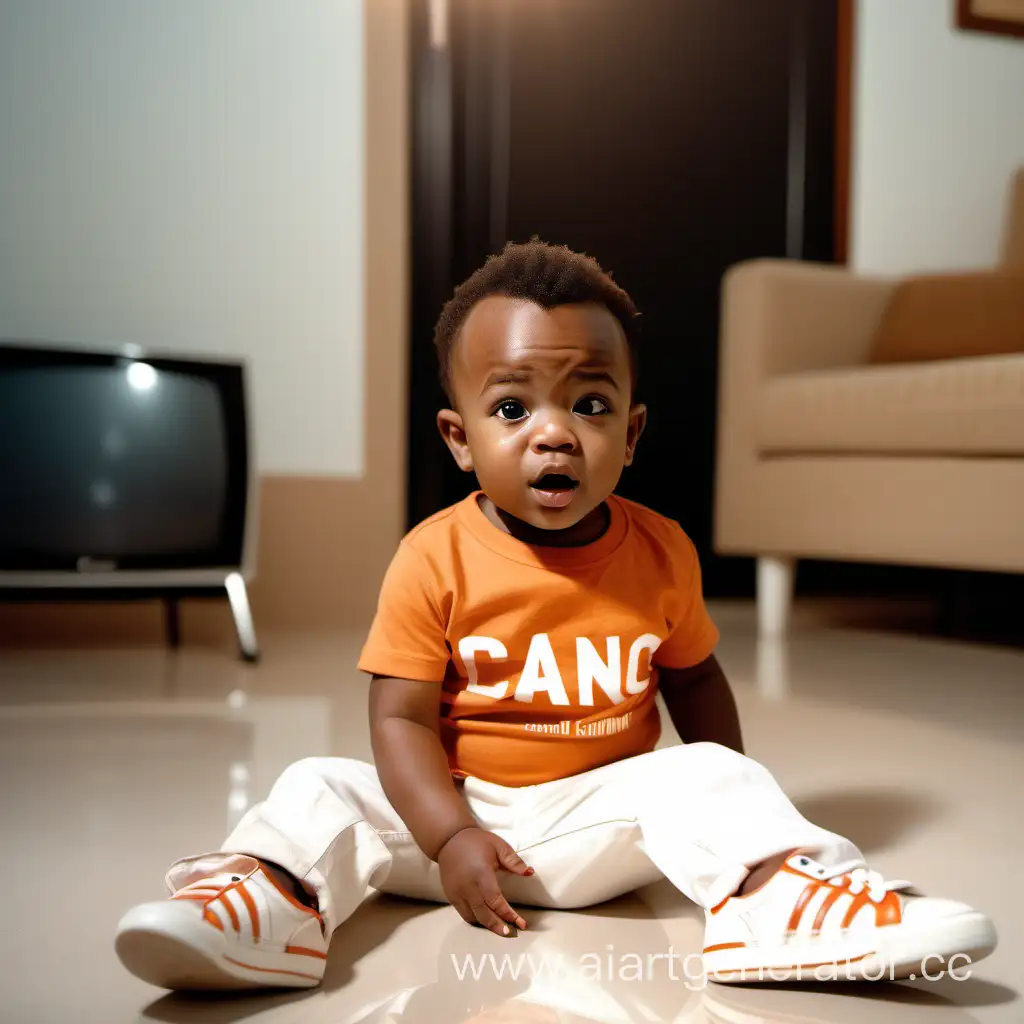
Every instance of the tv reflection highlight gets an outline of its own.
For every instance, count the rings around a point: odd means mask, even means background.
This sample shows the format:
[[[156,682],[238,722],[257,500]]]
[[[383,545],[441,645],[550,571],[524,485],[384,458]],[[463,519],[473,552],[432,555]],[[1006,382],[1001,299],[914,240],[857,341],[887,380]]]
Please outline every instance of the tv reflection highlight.
[[[148,392],[156,386],[158,379],[157,371],[150,364],[136,361],[129,364],[126,374],[129,386],[134,390],[140,392]]]

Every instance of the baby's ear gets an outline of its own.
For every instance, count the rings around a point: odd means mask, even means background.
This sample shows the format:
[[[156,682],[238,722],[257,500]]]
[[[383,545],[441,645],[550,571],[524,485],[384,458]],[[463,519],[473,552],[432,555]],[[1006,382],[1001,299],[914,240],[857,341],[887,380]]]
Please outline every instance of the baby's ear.
[[[631,466],[634,459],[636,446],[646,424],[647,414],[646,406],[642,404],[634,404],[630,409],[624,460],[624,466]]]
[[[460,469],[466,472],[473,472],[473,461],[461,415],[452,409],[443,409],[438,412],[436,422],[441,435],[452,454]]]

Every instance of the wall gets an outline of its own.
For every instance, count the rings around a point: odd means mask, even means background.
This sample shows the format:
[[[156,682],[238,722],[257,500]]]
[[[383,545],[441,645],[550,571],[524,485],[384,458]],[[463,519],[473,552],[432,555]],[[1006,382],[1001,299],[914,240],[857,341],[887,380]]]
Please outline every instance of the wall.
[[[363,9],[361,0],[35,0],[5,4],[0,29],[0,238],[0,335],[92,344],[127,342],[178,352],[246,357],[250,362],[257,463],[262,472],[359,475],[362,469],[363,275]]]
[[[1024,40],[962,31],[953,27],[954,0],[858,0],[855,63],[853,164],[851,206],[851,264],[864,271],[889,273],[991,266],[997,259],[1011,171],[1024,163]]]
[[[27,154],[17,155],[18,190],[0,182],[0,260],[6,260],[13,236],[32,261],[0,263],[0,332],[91,324],[98,337],[145,322],[167,342],[176,340],[180,324],[202,322],[206,344],[221,346],[220,328],[254,364],[261,469],[257,577],[251,593],[257,631],[266,650],[277,631],[362,630],[373,610],[379,583],[404,528],[408,331],[408,13],[406,0],[231,0],[152,0],[144,4],[104,0],[81,7],[106,13],[122,9],[140,47],[150,36],[187,28],[201,42],[202,90],[193,85],[192,55],[173,68],[166,60],[163,102],[180,114],[181,145],[205,145],[209,161],[224,159],[235,143],[215,137],[210,116],[196,112],[196,129],[171,93],[180,86],[197,108],[216,103],[245,107],[236,163],[220,189],[182,156],[187,184],[165,181],[165,193],[183,204],[176,228],[163,208],[152,231],[176,257],[162,259],[174,272],[152,279],[133,268],[129,243],[146,239],[145,221],[130,204],[145,192],[152,202],[161,199],[155,183],[136,187],[110,156],[91,156],[119,179],[116,194],[100,188],[98,171],[87,188],[76,168],[89,142],[65,111],[79,102],[66,88],[45,102],[8,93],[14,71],[2,66],[19,48],[0,41],[0,169],[11,154],[10,132],[36,155],[37,186]],[[0,606],[0,646],[161,643],[159,605],[113,605]],[[106,46],[77,14],[77,4],[35,0],[23,7],[61,14],[64,33],[21,11],[22,46],[42,35],[74,66],[86,61],[78,51]],[[185,644],[233,644],[231,619],[224,602],[185,602],[182,619]],[[123,79],[124,58],[112,52],[109,71],[90,59],[87,87],[113,105],[130,103],[117,93],[155,80],[145,69],[136,85]],[[160,141],[147,119],[136,117],[111,134],[121,158]],[[256,106],[246,106],[250,88],[275,115],[276,135],[260,137]],[[273,152],[290,141],[307,147],[299,160]],[[68,130],[70,161],[51,127],[55,121]],[[253,186],[247,161],[270,166]],[[206,245],[243,270],[205,257]],[[155,257],[139,253],[137,261],[156,273]],[[132,43],[108,17],[122,47]],[[42,165],[45,152],[67,169]],[[245,307],[242,298],[258,302],[259,317]],[[189,259],[202,262],[206,276],[189,267]],[[222,298],[226,280],[236,302]],[[117,273],[93,265],[116,263]]]

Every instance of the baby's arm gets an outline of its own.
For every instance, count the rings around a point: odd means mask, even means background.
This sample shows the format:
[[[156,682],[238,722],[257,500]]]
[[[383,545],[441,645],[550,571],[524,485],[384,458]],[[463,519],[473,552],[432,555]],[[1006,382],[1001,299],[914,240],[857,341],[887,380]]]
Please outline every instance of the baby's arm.
[[[712,655],[697,665],[688,669],[659,668],[658,684],[671,719],[683,743],[706,741],[717,743],[743,753],[743,743],[735,701],[728,682],[716,658]]]
[[[374,677],[370,691],[370,725],[374,758],[385,793],[408,827],[420,848],[434,861],[445,842],[461,830],[478,825],[453,783],[447,758],[439,734],[441,686],[437,683],[391,678]]]
[[[443,891],[466,922],[481,924],[498,934],[510,935],[508,924],[524,929],[526,921],[507,904],[496,875],[500,869],[523,875],[532,872],[505,840],[481,828],[452,780],[449,764],[440,736],[440,696],[443,688],[437,683],[374,676],[370,694],[371,738],[375,762],[383,789],[423,852],[439,864]]]

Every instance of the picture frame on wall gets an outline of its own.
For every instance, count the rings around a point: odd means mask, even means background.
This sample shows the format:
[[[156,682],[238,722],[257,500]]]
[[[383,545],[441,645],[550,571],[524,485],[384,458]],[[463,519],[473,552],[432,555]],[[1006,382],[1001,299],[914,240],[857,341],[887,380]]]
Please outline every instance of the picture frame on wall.
[[[958,27],[965,30],[993,33],[1024,38],[1024,0],[956,0],[956,22]]]

